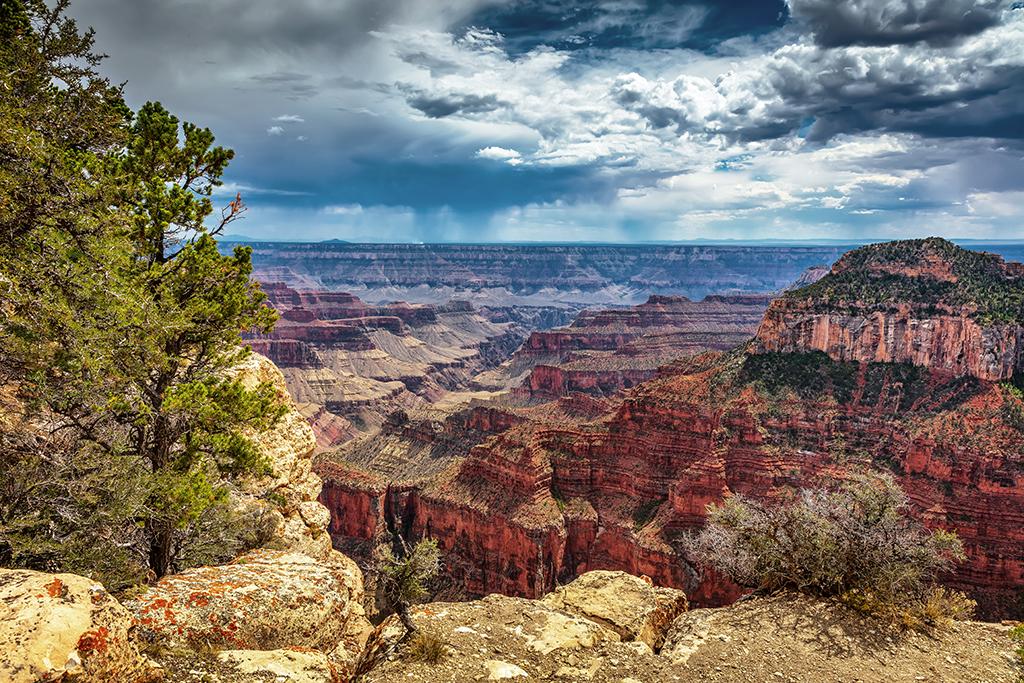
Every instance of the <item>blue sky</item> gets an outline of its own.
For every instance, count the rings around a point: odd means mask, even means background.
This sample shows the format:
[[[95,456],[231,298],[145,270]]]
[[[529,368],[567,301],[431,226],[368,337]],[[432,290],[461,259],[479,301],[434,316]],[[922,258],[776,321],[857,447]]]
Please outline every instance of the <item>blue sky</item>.
[[[1005,0],[778,0],[718,2],[642,0],[76,0],[71,13],[96,29],[108,76],[125,81],[132,105],[156,98],[180,116],[209,127],[236,153],[223,194],[241,191],[251,211],[234,231],[257,238],[398,241],[624,241],[711,239],[874,239],[931,235],[986,239],[1024,238],[1024,6]]]

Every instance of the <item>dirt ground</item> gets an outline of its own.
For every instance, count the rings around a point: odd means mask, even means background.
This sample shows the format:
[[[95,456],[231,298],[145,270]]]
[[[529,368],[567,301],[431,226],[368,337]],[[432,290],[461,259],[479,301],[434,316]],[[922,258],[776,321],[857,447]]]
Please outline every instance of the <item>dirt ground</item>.
[[[1016,662],[1008,627],[976,622],[958,622],[949,629],[933,635],[902,632],[838,604],[786,595],[748,600],[727,608],[694,610],[679,617],[670,628],[665,646],[656,654],[643,644],[564,637],[564,646],[542,653],[534,644],[553,628],[564,634],[570,625],[555,626],[550,615],[534,608],[530,601],[495,597],[470,603],[435,604],[416,621],[446,641],[449,654],[436,664],[412,662],[402,646],[363,679],[375,683],[395,681],[453,682],[498,680],[523,681],[593,681],[597,683],[658,683],[701,681],[728,683],[1020,683],[1024,670]]]

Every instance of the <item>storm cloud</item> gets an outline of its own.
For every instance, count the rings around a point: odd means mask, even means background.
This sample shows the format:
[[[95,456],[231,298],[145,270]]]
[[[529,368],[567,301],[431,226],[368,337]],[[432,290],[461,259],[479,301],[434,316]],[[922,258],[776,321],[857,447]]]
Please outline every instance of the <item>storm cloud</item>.
[[[241,232],[259,237],[428,240],[579,239],[625,241],[657,239],[773,237],[781,232],[816,237],[884,237],[940,232],[949,236],[1018,237],[1022,188],[1005,180],[1024,176],[1024,8],[1002,0],[743,0],[732,4],[692,0],[351,0],[242,1],[76,0],[71,12],[97,30],[98,48],[111,55],[103,67],[114,81],[125,80],[131,105],[157,98],[184,118],[208,126],[237,153],[226,187],[240,190],[252,208]]]
[[[853,0],[787,0],[791,15],[809,27],[818,43],[825,47],[856,45],[878,46],[908,44],[923,41],[934,44],[944,45],[966,36],[974,35],[999,24],[1002,11],[1011,5],[1004,0]]]

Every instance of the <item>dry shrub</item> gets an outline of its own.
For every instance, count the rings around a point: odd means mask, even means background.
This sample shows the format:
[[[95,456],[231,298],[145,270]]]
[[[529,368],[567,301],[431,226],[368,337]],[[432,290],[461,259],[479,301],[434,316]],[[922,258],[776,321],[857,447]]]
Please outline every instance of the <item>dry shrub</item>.
[[[448,647],[442,638],[433,631],[418,631],[411,639],[406,654],[406,658],[414,662],[419,662],[427,664],[436,664],[443,660],[448,654]]]
[[[933,585],[927,588],[921,596],[908,600],[894,601],[890,597],[863,590],[851,590],[839,596],[841,602],[861,612],[889,620],[893,624],[905,629],[918,630],[928,630],[946,628],[955,620],[969,619],[973,614],[976,604],[961,592],[951,590],[941,586]]]
[[[707,527],[689,543],[696,559],[717,569],[743,586],[763,592],[790,590],[823,597],[835,597],[863,611],[891,619],[894,623],[910,628],[940,627],[955,619],[969,616],[975,605],[962,594],[939,587],[935,581],[965,558],[960,540],[953,533],[942,530],[930,531],[909,516],[906,495],[888,474],[857,475],[833,489],[805,489],[787,503],[767,505],[735,496],[719,507],[710,507]]]
[[[373,569],[379,598],[388,610],[398,614],[409,635],[418,630],[409,613],[410,605],[426,597],[429,593],[427,586],[440,572],[440,553],[436,541],[432,539],[422,539],[411,547],[399,536],[399,546],[402,552],[398,557],[387,544],[376,547]]]

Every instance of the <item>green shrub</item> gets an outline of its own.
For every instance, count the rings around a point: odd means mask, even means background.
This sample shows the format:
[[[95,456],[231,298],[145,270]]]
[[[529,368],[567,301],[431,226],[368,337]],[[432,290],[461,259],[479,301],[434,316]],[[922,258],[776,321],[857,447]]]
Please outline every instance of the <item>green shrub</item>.
[[[696,559],[722,572],[742,586],[764,592],[791,590],[823,597],[836,597],[861,610],[882,616],[909,628],[941,627],[953,618],[964,618],[974,607],[965,596],[937,587],[936,579],[965,558],[961,543],[955,534],[941,530],[930,531],[909,517],[907,496],[888,474],[858,475],[833,489],[805,489],[786,503],[767,505],[735,496],[720,507],[710,507],[707,527],[689,542]]]
[[[633,514],[634,530],[638,531],[652,521],[656,515],[659,508],[665,500],[660,498],[645,502],[636,509]]]
[[[1014,627],[1010,632],[1010,636],[1016,646],[1016,653],[1018,660],[1018,664],[1022,667],[1024,667],[1024,624],[1021,624]],[[1021,680],[1024,681],[1024,673],[1022,673]]]
[[[410,605],[429,595],[427,585],[438,575],[440,568],[440,554],[436,541],[432,539],[422,539],[410,548],[403,540],[399,539],[400,552],[398,556],[386,545],[379,546],[375,551],[374,570],[376,577],[378,594],[385,607],[398,615],[409,634],[414,634],[417,630],[409,612]]]
[[[1024,319],[1024,282],[1006,273],[1000,257],[993,254],[967,250],[939,237],[917,240],[894,241],[864,246],[845,254],[832,272],[813,284],[789,292],[784,296],[794,299],[815,299],[822,310],[857,312],[865,306],[875,310],[895,310],[899,302],[913,302],[920,312],[928,314],[951,308],[969,307],[971,316],[983,325],[1018,323]],[[947,263],[954,278],[940,279],[926,275],[908,276],[900,272],[934,259]]]

